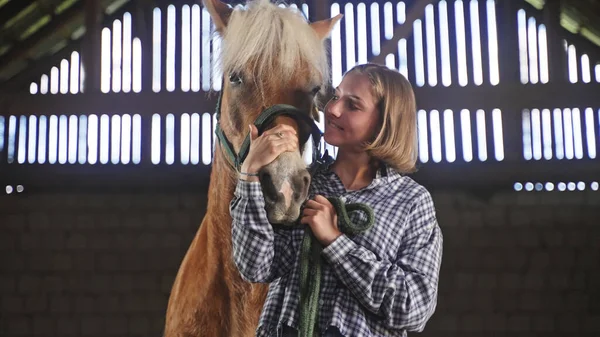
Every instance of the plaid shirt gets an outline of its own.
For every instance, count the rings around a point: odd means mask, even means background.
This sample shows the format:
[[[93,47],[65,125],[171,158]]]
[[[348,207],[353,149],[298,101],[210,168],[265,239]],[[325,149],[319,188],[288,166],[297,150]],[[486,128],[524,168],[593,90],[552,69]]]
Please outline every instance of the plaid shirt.
[[[438,278],[442,256],[443,237],[437,222],[432,198],[427,190],[410,178],[388,167],[380,170],[369,186],[355,191],[347,191],[336,174],[327,165],[313,177],[310,195],[336,196],[348,203],[361,202],[372,206],[375,216],[375,224],[370,230],[355,236],[341,235],[321,252],[324,258],[318,316],[319,332],[322,336],[330,325],[337,327],[343,336],[406,336],[406,331],[421,331],[435,310],[437,303]],[[267,220],[263,195],[259,183],[239,180],[229,209],[233,219],[232,231],[234,260],[243,278],[251,282],[271,283],[257,330],[257,336],[279,336],[283,324],[297,329],[299,320],[299,255],[303,234],[303,229],[274,229]],[[351,220],[358,221],[360,214],[351,214]]]

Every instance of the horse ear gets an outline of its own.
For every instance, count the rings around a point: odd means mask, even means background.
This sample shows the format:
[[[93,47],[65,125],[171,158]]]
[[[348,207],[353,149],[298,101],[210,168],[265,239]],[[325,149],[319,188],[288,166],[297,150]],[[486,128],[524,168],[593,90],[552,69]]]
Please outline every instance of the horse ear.
[[[310,23],[310,25],[321,40],[329,36],[330,33],[333,28],[336,24],[343,16],[342,14],[339,14],[335,16],[335,17]]]
[[[226,27],[231,14],[233,9],[225,3],[218,0],[202,0],[203,4],[207,9],[211,17],[214,22],[216,29],[219,33],[223,33]]]

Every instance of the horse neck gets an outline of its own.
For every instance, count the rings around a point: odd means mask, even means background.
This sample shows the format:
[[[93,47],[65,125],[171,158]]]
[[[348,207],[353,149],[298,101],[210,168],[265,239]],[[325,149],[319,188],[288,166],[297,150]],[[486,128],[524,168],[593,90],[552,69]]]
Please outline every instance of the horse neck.
[[[236,173],[234,169],[224,156],[219,144],[217,144],[212,165],[208,193],[207,213],[206,216],[210,219],[211,227],[216,231],[220,233],[219,237],[225,238],[229,238],[231,234],[231,219],[229,211],[229,205],[233,197],[236,184]]]

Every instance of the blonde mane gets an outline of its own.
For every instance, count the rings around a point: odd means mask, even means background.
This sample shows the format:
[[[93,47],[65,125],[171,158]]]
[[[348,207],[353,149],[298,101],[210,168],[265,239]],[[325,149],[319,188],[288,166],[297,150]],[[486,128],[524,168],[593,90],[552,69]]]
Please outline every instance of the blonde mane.
[[[323,43],[308,24],[302,13],[296,7],[282,8],[268,0],[255,0],[247,3],[246,7],[237,6],[232,13],[222,38],[221,52],[219,62],[224,75],[235,73],[244,74],[244,70],[248,71],[247,67],[252,64],[251,75],[254,81],[260,80],[264,83],[280,84],[284,81],[291,79],[295,72],[302,68],[308,69],[311,82],[319,85],[329,79],[329,69],[327,57]]]

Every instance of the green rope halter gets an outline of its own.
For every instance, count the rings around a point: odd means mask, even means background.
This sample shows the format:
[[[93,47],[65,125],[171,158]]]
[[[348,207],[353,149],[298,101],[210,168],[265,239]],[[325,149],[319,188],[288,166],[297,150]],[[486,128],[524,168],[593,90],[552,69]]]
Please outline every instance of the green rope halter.
[[[306,226],[301,249],[300,290],[300,302],[301,310],[299,328],[299,337],[313,337],[315,333],[317,320],[318,302],[320,292],[322,264],[321,257],[322,246],[316,239],[308,226]],[[373,226],[374,220],[374,214],[371,207],[362,203],[356,203],[346,204],[339,198],[329,197],[328,199],[332,204],[338,216],[338,223],[339,229],[342,233],[352,235],[364,232]],[[367,215],[367,219],[357,224],[351,222],[348,212],[361,211]]]

